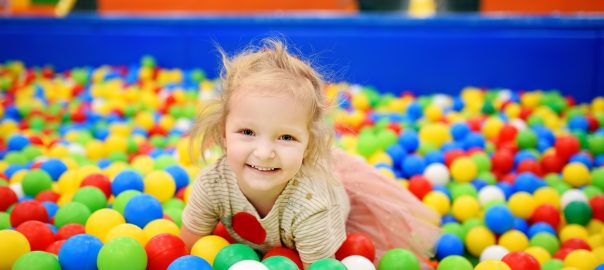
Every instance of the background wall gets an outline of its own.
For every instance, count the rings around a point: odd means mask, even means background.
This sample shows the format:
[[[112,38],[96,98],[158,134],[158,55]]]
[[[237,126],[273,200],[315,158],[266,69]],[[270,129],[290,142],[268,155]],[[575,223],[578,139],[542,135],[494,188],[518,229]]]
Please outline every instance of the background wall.
[[[135,65],[145,53],[155,56],[161,66],[186,68],[201,67],[212,77],[217,76],[218,56],[215,46],[219,44],[228,52],[233,53],[249,44],[266,36],[281,35],[324,71],[333,82],[342,80],[375,86],[381,91],[399,92],[412,90],[419,94],[439,92],[457,94],[464,86],[505,87],[514,89],[543,90],[557,89],[585,102],[598,95],[604,95],[604,18],[575,17],[482,17],[475,15],[442,16],[420,20],[396,15],[312,15],[289,14],[281,16],[257,16],[223,17],[218,16],[163,18],[100,16],[72,16],[65,19],[43,18],[0,18],[0,61],[13,59],[22,60],[28,65],[52,64],[60,70],[76,66],[109,64],[116,65]]]

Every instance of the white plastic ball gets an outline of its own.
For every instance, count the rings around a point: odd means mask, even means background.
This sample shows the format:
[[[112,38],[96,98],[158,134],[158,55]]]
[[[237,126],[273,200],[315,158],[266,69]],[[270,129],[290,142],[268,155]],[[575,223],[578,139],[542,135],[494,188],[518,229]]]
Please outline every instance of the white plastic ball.
[[[447,184],[450,180],[450,175],[449,170],[444,164],[438,163],[435,163],[428,165],[424,171],[423,176],[434,186],[443,186]]]
[[[453,102],[450,96],[445,95],[441,94],[437,94],[433,96],[432,103],[433,104],[444,110],[447,109],[451,108]]]
[[[491,201],[496,201],[498,200],[504,202],[505,202],[505,195],[504,193],[499,187],[495,186],[486,186],[479,191],[478,196],[479,201],[483,207],[484,206]]]
[[[68,152],[71,154],[81,155],[85,155],[86,151],[85,151],[84,147],[83,147],[79,144],[72,143],[68,145]]]
[[[498,245],[492,245],[483,250],[483,251],[480,256],[480,260],[481,262],[487,260],[494,260],[501,261],[502,258],[509,253],[509,249],[508,251],[505,247]]]
[[[180,118],[176,121],[175,126],[175,130],[186,132],[190,130],[192,125],[192,121],[189,119],[184,118]]]
[[[348,270],[374,270],[376,269],[373,263],[366,258],[362,256],[356,255],[352,255],[345,258],[341,261],[347,269]]]
[[[560,200],[561,208],[563,209],[569,204],[572,202],[577,201],[588,203],[588,200],[586,196],[581,190],[575,189],[571,189],[564,192],[564,193],[561,197],[561,202]]]
[[[14,192],[17,196],[18,198],[22,198],[25,195],[21,183],[15,183],[11,185],[10,186],[10,187]]]
[[[524,130],[528,128],[527,127],[526,122],[521,119],[511,119],[509,123],[516,128],[519,132]]]
[[[258,261],[252,260],[243,260],[236,263],[229,268],[229,270],[269,270],[265,265]]]

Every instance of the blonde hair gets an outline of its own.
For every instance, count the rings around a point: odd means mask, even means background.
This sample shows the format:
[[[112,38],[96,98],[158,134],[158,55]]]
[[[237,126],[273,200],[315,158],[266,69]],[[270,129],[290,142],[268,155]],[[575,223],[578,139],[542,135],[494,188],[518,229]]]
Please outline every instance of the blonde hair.
[[[223,141],[226,118],[229,112],[229,107],[232,96],[241,85],[251,83],[257,86],[271,86],[269,87],[260,87],[266,91],[275,91],[295,97],[299,101],[309,105],[310,120],[308,128],[309,132],[309,142],[303,159],[303,163],[298,175],[318,175],[334,180],[330,168],[331,161],[330,154],[333,135],[333,130],[325,119],[329,107],[324,92],[324,83],[322,78],[308,63],[289,53],[285,44],[277,39],[264,39],[260,48],[249,48],[230,58],[226,54],[220,47],[219,51],[222,57],[221,84],[222,88],[219,97],[205,106],[196,119],[191,131],[190,142],[191,148],[200,148],[202,160],[206,160],[206,151],[217,143],[224,152],[225,146]],[[190,153],[198,153],[196,150]]]

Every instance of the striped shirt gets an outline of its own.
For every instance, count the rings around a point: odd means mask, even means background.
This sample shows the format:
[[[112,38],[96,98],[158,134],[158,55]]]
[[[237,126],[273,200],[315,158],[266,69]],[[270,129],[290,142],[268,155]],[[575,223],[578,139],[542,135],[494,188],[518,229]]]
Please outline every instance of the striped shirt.
[[[197,177],[194,183],[182,217],[183,225],[196,234],[205,235],[211,234],[218,221],[222,222],[233,239],[264,253],[275,247],[284,246],[298,251],[303,262],[310,263],[320,259],[332,256],[337,250],[346,238],[346,219],[350,210],[350,204],[346,193],[342,185],[336,186],[323,179],[297,178],[290,180],[276,201],[272,209],[265,217],[261,218],[254,207],[246,198],[239,189],[235,175],[223,157],[216,163],[204,169]],[[233,228],[233,216],[241,212],[245,212],[255,217],[266,232],[265,241],[259,244],[253,243],[241,237]]]

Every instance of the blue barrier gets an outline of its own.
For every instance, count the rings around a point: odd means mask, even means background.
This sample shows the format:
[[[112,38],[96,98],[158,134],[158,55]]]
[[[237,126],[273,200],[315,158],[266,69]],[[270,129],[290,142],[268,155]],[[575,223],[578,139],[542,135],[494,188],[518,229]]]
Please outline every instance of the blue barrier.
[[[277,35],[284,38],[323,71],[332,82],[341,80],[375,86],[380,91],[398,93],[409,89],[419,94],[438,93],[457,94],[464,86],[504,87],[516,90],[556,89],[583,102],[604,94],[604,17],[483,17],[476,15],[464,15],[417,19],[388,14],[375,15],[349,15],[345,16],[323,15],[306,16],[301,15],[253,16],[234,17],[224,16],[188,16],[168,18],[78,15],[64,19],[42,18],[0,18],[0,61],[15,59],[23,60],[28,66],[50,64],[60,70],[76,66],[123,65],[138,63],[144,54],[154,55],[161,66],[186,68],[201,67],[212,77],[217,76],[219,59],[215,45],[218,44],[231,54],[264,37]]]

